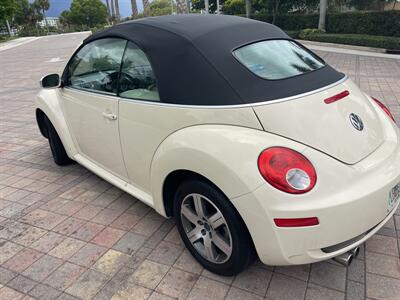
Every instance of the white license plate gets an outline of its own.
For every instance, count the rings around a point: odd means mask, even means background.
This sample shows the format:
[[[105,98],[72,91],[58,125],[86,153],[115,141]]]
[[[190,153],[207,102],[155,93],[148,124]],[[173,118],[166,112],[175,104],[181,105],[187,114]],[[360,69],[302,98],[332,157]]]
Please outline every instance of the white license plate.
[[[400,183],[398,183],[395,187],[394,186],[390,192],[389,191],[388,206],[388,212],[392,211],[393,209],[396,205],[400,197]]]

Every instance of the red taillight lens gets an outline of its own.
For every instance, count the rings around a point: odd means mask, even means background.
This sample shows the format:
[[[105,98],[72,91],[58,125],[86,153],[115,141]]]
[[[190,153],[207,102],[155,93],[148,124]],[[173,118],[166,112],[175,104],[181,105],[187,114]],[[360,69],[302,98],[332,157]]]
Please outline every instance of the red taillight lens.
[[[277,227],[299,227],[310,226],[314,226],[319,224],[319,221],[317,217],[310,217],[308,218],[290,218],[286,219],[278,218],[274,219],[274,221]]]
[[[395,122],[394,116],[393,116],[388,108],[381,102],[373,97],[372,98],[381,108],[391,119]]]
[[[308,159],[298,152],[284,147],[272,147],[263,151],[260,155],[258,161],[258,166],[261,174],[267,182],[276,188],[287,193],[300,194],[310,191],[315,185],[317,177],[314,167]]]

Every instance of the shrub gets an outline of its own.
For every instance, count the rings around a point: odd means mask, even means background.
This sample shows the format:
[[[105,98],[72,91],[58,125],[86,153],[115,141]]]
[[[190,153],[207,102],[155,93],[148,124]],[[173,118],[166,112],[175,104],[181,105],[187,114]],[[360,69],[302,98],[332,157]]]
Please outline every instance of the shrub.
[[[387,49],[400,50],[400,37],[374,36],[370,35],[350,34],[337,34],[315,33],[304,35],[303,39],[313,41],[344,44],[371,47]]]
[[[326,31],[330,33],[342,33],[365,34],[387,36],[395,36],[400,37],[400,11],[393,11],[387,11],[365,12],[360,11],[356,12],[340,13],[328,13],[326,21]],[[313,14],[302,15],[292,14],[288,14],[286,15],[278,15],[275,24],[285,30],[292,31],[298,31],[307,28],[317,28],[318,26],[319,14]],[[270,23],[272,20],[272,16],[258,13],[253,15],[252,18]]]
[[[307,37],[313,35],[320,34],[324,33],[324,32],[318,29],[304,29],[299,32],[298,37],[301,39],[307,39]]]

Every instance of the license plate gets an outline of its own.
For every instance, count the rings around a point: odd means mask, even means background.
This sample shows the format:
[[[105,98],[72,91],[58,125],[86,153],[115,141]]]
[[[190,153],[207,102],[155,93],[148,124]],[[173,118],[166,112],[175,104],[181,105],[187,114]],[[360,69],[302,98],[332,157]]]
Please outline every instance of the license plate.
[[[388,204],[388,212],[392,211],[392,210],[396,205],[399,199],[400,195],[400,183],[393,187],[392,189],[389,193]]]

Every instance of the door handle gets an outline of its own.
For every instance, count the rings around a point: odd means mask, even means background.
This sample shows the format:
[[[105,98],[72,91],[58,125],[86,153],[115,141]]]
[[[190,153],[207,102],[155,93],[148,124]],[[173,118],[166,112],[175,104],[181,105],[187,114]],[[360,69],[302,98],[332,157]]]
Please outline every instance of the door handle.
[[[104,112],[102,113],[103,117],[104,117],[110,120],[116,120],[117,118],[117,116],[115,114],[111,113]]]

